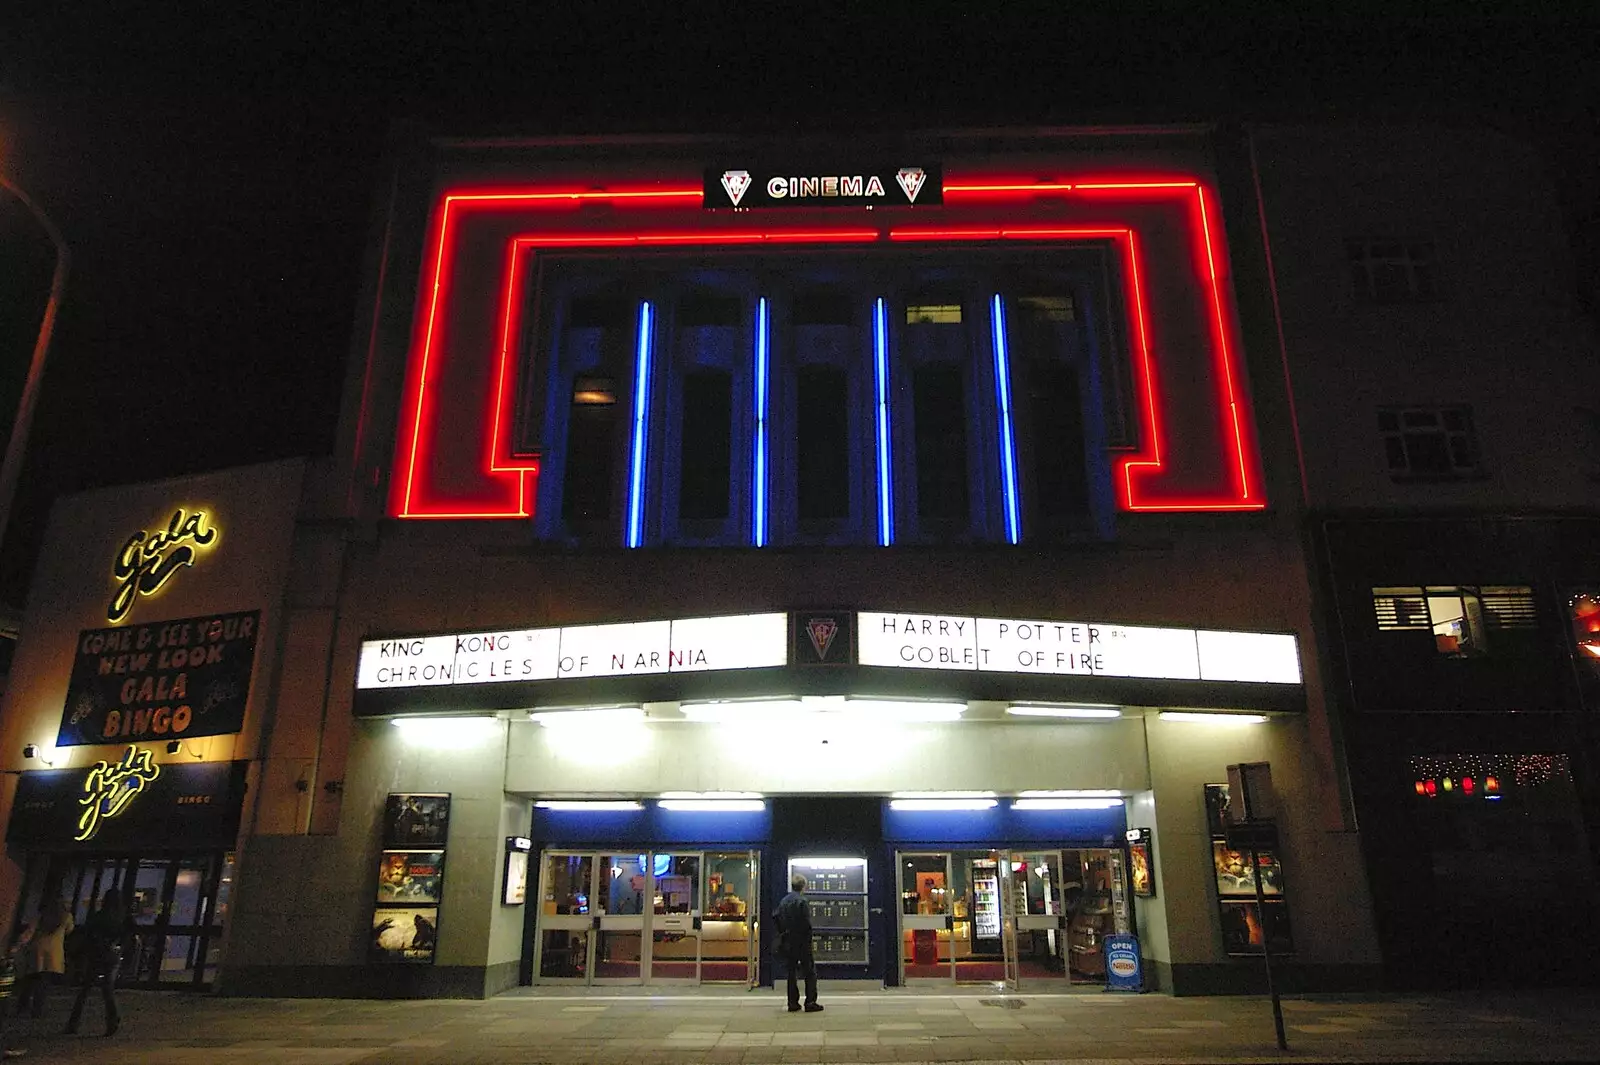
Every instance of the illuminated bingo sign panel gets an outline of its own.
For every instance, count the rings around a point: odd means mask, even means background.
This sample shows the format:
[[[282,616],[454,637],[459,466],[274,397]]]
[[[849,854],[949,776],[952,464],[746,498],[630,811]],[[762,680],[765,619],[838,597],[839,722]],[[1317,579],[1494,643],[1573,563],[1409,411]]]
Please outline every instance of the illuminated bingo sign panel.
[[[540,256],[596,251],[631,256],[657,251],[760,251],[767,256],[873,247],[1048,250],[1086,244],[1107,249],[1119,300],[1136,440],[1112,458],[1118,507],[1127,512],[1246,511],[1264,509],[1266,500],[1230,289],[1230,267],[1216,192],[1202,176],[1171,170],[1112,171],[1069,167],[1046,179],[1012,173],[963,171],[922,160],[877,176],[887,198],[908,206],[878,208],[866,195],[871,172],[769,174],[741,163],[652,181],[610,182],[604,175],[558,184],[528,183],[446,189],[432,206],[409,346],[390,484],[389,514],[402,519],[519,519],[533,516],[540,459],[515,447],[516,404],[527,391],[520,338],[527,334],[528,280]],[[645,302],[636,320],[642,362],[652,349],[653,319]],[[1005,321],[998,313],[990,342],[1000,363],[1008,343]],[[896,331],[885,327],[886,365],[892,366]],[[741,207],[707,211],[721,197],[730,204],[737,193]],[[759,198],[786,210],[744,210]],[[856,177],[862,178],[862,201],[853,205]]]
[[[79,632],[57,746],[181,739],[241,732],[247,707],[260,619],[260,610],[184,618]]]
[[[454,688],[518,683],[783,667],[788,664],[788,617],[782,613],[504,631],[489,631],[364,641],[360,650],[356,683],[357,691],[449,686]]]
[[[1301,685],[1302,681],[1297,639],[1293,634],[1150,627],[1090,622],[862,612],[856,615],[860,664],[872,666],[1023,674]]]

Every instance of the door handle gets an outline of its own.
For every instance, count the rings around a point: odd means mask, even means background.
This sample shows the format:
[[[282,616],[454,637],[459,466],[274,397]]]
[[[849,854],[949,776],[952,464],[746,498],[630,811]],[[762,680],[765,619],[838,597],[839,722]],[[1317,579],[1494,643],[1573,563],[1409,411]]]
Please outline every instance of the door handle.
[[[870,910],[871,914],[879,916],[884,915],[884,908],[880,907],[871,907]]]

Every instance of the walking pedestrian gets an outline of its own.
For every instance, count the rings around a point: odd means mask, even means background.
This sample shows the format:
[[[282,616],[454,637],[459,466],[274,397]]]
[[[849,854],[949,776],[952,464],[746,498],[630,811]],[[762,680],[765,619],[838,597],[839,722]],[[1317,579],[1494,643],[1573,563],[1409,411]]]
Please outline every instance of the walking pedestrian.
[[[804,1012],[819,1012],[825,1008],[818,1003],[817,975],[812,943],[812,930],[808,900],[804,894],[807,882],[803,875],[796,873],[791,878],[791,890],[780,902],[775,917],[778,934],[778,952],[787,962],[787,993],[788,1011],[793,1012],[802,1010],[797,978],[803,977],[805,985]]]
[[[89,991],[97,981],[100,985],[104,1007],[107,1036],[114,1036],[121,1022],[114,996],[115,981],[122,962],[124,941],[128,933],[126,912],[121,892],[113,886],[104,893],[99,906],[85,922],[86,940],[86,954],[80,986],[65,1030],[66,1034],[76,1034]]]
[[[18,955],[22,947],[29,941],[31,930],[29,924],[23,923],[16,934],[0,953],[0,1058],[17,1058],[25,1055],[25,1049],[11,1045],[13,1024],[8,1023],[12,1009],[18,976]]]
[[[52,895],[41,908],[37,926],[31,941],[33,966],[23,990],[19,1011],[25,1005],[35,1019],[41,1017],[51,989],[65,980],[66,940],[75,925],[64,900]]]

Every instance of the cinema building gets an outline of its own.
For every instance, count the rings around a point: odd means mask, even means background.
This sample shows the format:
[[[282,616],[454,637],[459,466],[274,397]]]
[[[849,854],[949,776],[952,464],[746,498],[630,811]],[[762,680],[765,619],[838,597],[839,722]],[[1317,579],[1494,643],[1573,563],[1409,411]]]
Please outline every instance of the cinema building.
[[[823,143],[714,140],[434,141],[404,145],[378,204],[334,457],[307,467],[286,567],[250,682],[262,724],[231,742],[249,777],[217,988],[239,995],[485,996],[519,985],[758,984],[772,979],[770,914],[793,871],[810,878],[823,978],[901,985],[1099,988],[1129,968],[1105,943],[1135,933],[1146,987],[1182,994],[1257,988],[1266,938],[1291,988],[1371,986],[1379,958],[1359,846],[1320,678],[1295,450],[1247,153],[1209,128],[1083,133],[960,133]],[[1230,821],[1229,766],[1267,763],[1273,785],[1255,862]],[[58,721],[61,690],[9,696]],[[123,758],[121,735],[69,757]],[[90,623],[64,618],[69,649]]]

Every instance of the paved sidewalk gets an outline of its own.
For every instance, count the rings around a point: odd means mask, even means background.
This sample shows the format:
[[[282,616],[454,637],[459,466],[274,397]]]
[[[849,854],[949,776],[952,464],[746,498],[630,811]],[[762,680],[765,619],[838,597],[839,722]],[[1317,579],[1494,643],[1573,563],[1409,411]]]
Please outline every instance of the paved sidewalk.
[[[163,1065],[260,1062],[276,1065],[535,1063],[628,1063],[634,1065],[765,1062],[1124,1062],[1509,1061],[1600,1060],[1600,992],[1572,991],[1468,995],[1299,997],[1284,1000],[1290,1054],[1276,1053],[1269,1004],[1260,997],[1183,998],[1096,993],[1049,996],[987,992],[937,994],[902,991],[847,992],[824,985],[825,1013],[787,1014],[780,992],[588,993],[511,992],[486,1002],[233,999],[143,992],[119,993],[125,1016],[118,1036],[104,1038],[97,1000],[90,1002],[81,1036],[60,1035],[68,1002],[58,995],[44,1021],[12,1020],[28,1060]]]

